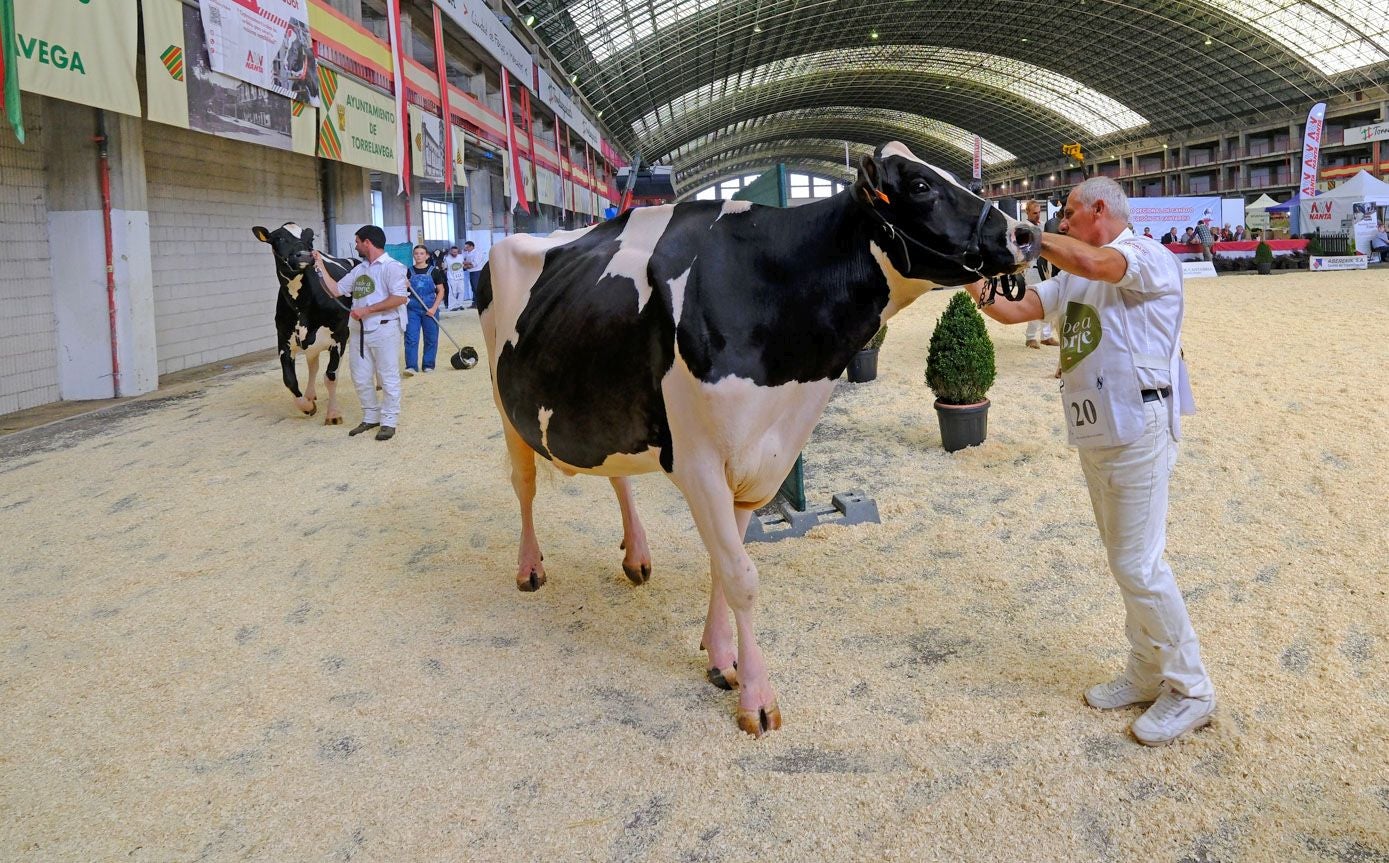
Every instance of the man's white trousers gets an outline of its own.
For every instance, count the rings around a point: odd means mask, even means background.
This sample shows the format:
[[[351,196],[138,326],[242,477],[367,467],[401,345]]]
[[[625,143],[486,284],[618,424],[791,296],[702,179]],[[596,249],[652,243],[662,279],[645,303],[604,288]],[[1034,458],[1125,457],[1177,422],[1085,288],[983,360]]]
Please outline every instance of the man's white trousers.
[[[1213,687],[1201,662],[1198,641],[1171,569],[1164,558],[1169,481],[1176,463],[1178,448],[1169,431],[1168,404],[1161,400],[1144,403],[1145,431],[1137,441],[1121,447],[1080,448],[1080,458],[1111,572],[1120,588],[1126,609],[1126,631],[1131,647],[1127,670],[1131,680],[1148,689],[1166,681],[1176,693],[1197,697],[1213,696]]]
[[[403,350],[403,334],[396,317],[383,321],[367,321],[365,337],[361,322],[352,322],[352,338],[348,346],[349,362],[354,385],[363,409],[363,422],[397,427],[401,400],[400,361]],[[379,397],[375,386],[378,380],[382,386]]]

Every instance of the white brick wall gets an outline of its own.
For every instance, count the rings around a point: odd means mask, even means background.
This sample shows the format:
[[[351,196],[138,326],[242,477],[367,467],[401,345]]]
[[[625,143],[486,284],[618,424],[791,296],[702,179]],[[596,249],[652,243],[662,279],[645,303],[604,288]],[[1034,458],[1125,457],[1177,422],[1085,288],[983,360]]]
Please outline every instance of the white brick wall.
[[[58,400],[56,326],[53,305],[45,173],[37,97],[26,97],[23,102],[28,144],[20,146],[7,125],[0,129],[0,247],[6,250],[7,263],[0,270],[0,303],[7,311],[0,319],[0,415]]]
[[[274,315],[278,287],[269,247],[252,237],[251,226],[262,225],[272,229],[291,219],[324,237],[316,159],[253,144],[238,142],[153,123],[145,123],[145,150],[159,371],[161,375],[275,346]]]

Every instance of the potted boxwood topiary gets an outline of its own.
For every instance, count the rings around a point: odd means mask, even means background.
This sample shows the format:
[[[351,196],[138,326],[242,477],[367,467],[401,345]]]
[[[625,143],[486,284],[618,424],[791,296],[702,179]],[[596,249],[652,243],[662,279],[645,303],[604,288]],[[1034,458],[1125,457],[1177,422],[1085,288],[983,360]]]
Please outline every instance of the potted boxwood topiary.
[[[1254,260],[1258,274],[1263,275],[1270,274],[1274,260],[1274,256],[1271,248],[1266,241],[1260,240],[1254,253]]]
[[[869,382],[876,378],[878,352],[885,339],[887,332],[887,326],[883,325],[862,349],[852,357],[847,369],[847,377],[850,382],[858,383]]]
[[[935,407],[941,429],[943,447],[949,452],[982,443],[987,433],[987,411],[990,403],[985,396],[996,376],[994,347],[981,316],[972,299],[964,290],[953,295],[931,337],[926,369],[926,382],[937,397]]]

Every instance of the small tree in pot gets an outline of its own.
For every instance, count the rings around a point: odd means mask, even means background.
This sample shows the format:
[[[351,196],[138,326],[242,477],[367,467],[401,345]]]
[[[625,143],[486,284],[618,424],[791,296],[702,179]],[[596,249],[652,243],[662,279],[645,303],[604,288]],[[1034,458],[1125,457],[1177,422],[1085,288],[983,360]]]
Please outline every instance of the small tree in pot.
[[[1254,260],[1258,274],[1262,275],[1266,275],[1270,273],[1274,260],[1274,256],[1271,248],[1266,241],[1261,240],[1256,248],[1254,255]]]
[[[987,412],[989,405],[986,394],[996,377],[994,346],[988,335],[984,321],[967,292],[959,291],[954,294],[936,326],[931,338],[926,367],[926,382],[937,397],[935,406],[941,428],[943,447],[950,452],[982,443],[987,433]]]
[[[859,383],[873,381],[876,377],[878,352],[884,341],[887,333],[887,326],[883,325],[862,349],[852,357],[847,369],[847,377],[850,382]]]

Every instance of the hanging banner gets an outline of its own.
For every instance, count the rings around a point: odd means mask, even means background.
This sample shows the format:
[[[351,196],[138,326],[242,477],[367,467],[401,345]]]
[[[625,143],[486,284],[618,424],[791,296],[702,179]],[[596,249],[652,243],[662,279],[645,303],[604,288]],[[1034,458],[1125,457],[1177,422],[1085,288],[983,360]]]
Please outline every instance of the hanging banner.
[[[508,160],[506,196],[511,202],[509,210],[519,206],[526,213],[530,213],[529,200],[533,198],[533,193],[529,196],[525,193],[522,178],[531,176],[529,170],[522,174],[515,133],[510,92],[510,84],[508,70],[503,67],[501,87],[503,100],[503,122],[506,129]]]
[[[320,64],[319,69],[322,103],[319,115],[317,155],[390,174],[397,170],[397,145],[399,135],[393,97],[374,90]]]
[[[436,4],[456,23],[506,69],[518,78],[518,83],[528,88],[534,82],[534,65],[531,55],[511,33],[493,11],[481,0],[435,0]]]
[[[978,135],[973,135],[973,151],[972,174],[973,179],[977,180],[981,179],[982,161],[982,138]]]
[[[443,183],[448,160],[445,155],[443,124],[439,118],[414,105],[410,105],[408,109],[409,115],[413,175]]]
[[[1348,128],[1343,131],[1343,145],[1369,143],[1374,141],[1389,140],[1389,123],[1377,123],[1371,125]]]
[[[140,117],[141,107],[136,81],[137,12],[135,0],[106,0],[97,4],[82,0],[25,0],[14,5],[15,30],[14,39],[18,81],[23,91]]]
[[[1318,194],[1317,181],[1319,170],[1319,153],[1324,130],[1325,103],[1318,103],[1314,105],[1307,117],[1303,146],[1300,192],[1303,196],[1312,197]]]
[[[142,0],[142,16],[144,24],[147,116],[151,121],[313,156],[315,151],[316,111],[302,103],[211,70],[198,10],[184,6],[179,0]]]
[[[1135,197],[1129,199],[1129,220],[1136,235],[1141,235],[1145,228],[1150,230],[1154,237],[1161,237],[1172,228],[1176,229],[1179,236],[1184,236],[1186,227],[1193,227],[1202,220],[1210,219],[1212,228],[1219,229],[1223,223],[1222,199],[1218,197],[1192,197],[1163,198]]]
[[[452,166],[452,175],[454,185],[466,187],[468,183],[465,162],[465,132],[462,126],[451,124],[451,128]]]
[[[536,66],[537,95],[543,103],[593,147],[597,148],[601,139],[596,126],[561,86],[542,68]]]
[[[198,0],[209,56],[213,70],[291,98],[319,107],[318,78],[306,10],[307,0]]]

